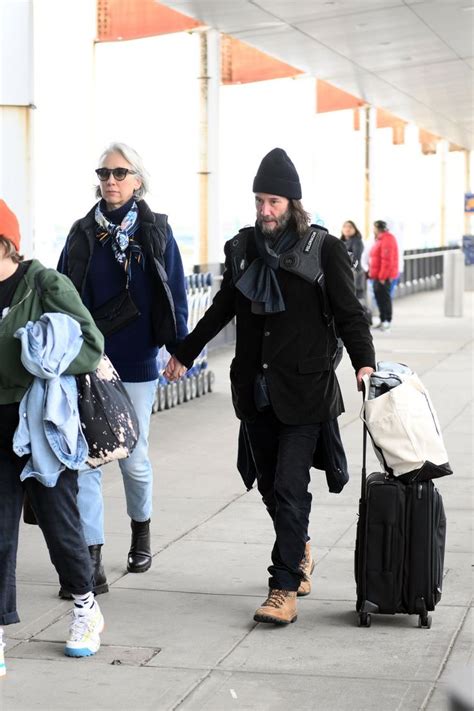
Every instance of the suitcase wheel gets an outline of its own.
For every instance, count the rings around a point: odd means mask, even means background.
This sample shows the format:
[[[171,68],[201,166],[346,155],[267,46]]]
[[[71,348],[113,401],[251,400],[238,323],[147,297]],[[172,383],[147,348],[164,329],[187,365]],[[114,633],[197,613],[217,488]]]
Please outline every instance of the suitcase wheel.
[[[419,628],[423,628],[430,629],[432,624],[432,616],[430,615],[426,615],[424,616],[420,615],[418,619],[418,626]]]
[[[371,625],[371,614],[369,613],[364,613],[364,612],[359,614],[358,626],[361,627],[370,627]]]

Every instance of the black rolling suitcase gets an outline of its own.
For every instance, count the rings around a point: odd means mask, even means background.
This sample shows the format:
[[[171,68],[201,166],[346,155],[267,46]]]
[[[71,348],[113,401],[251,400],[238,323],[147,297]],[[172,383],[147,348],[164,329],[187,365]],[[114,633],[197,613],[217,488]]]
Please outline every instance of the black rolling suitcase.
[[[431,627],[431,616],[427,613],[433,610],[441,598],[446,527],[446,519],[441,496],[431,481],[407,484],[378,472],[366,476],[367,431],[364,424],[362,481],[355,555],[355,574],[357,589],[357,609],[360,626],[370,627],[372,613],[394,614],[402,613],[419,615],[418,626],[427,628]]]

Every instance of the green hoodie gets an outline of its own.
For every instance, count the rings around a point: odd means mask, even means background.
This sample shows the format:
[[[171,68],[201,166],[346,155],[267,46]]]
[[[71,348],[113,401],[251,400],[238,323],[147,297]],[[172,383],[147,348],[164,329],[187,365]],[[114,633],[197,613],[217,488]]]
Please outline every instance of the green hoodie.
[[[46,269],[38,260],[32,260],[29,267],[18,285],[7,313],[0,321],[0,405],[19,402],[30,385],[33,377],[21,364],[21,342],[13,335],[20,327],[24,327],[28,321],[37,321],[45,312],[57,312],[69,315],[80,324],[84,341],[80,351],[67,370],[65,374],[75,375],[95,370],[103,353],[103,336],[96,326],[89,312],[83,304],[79,295],[69,278],[51,269]],[[35,285],[35,276],[40,270],[45,270],[41,281],[41,295]]]

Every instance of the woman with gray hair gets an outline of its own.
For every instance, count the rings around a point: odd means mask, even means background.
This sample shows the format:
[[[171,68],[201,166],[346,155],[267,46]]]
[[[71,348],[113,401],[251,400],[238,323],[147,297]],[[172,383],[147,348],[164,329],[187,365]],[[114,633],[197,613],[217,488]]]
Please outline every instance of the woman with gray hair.
[[[131,545],[127,561],[127,571],[133,573],[145,572],[151,566],[150,521],[152,509],[152,469],[148,452],[148,438],[151,412],[158,378],[157,359],[158,349],[164,344],[171,354],[187,333],[187,304],[183,267],[179,250],[165,215],[152,212],[144,199],[148,186],[148,177],[140,157],[133,149],[122,143],[113,143],[102,153],[96,173],[99,180],[95,195],[99,200],[86,215],[73,224],[60,258],[58,269],[70,277],[105,338],[105,351],[115,366],[132,400],[139,420],[140,436],[136,448],[128,459],[120,460],[128,511],[131,521]],[[94,566],[96,594],[107,592],[108,587],[101,559],[101,548],[104,541],[101,472],[96,469],[80,472],[78,502],[84,532]],[[67,597],[69,592],[61,589],[60,596]]]

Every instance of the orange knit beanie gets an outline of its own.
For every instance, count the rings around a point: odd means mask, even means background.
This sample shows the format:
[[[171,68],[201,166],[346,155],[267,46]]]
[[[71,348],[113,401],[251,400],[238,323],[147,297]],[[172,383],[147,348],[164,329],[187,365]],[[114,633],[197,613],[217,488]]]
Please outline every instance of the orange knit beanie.
[[[9,208],[4,201],[0,199],[0,236],[4,236],[12,242],[18,253],[20,249],[20,233],[18,220],[13,212]]]

